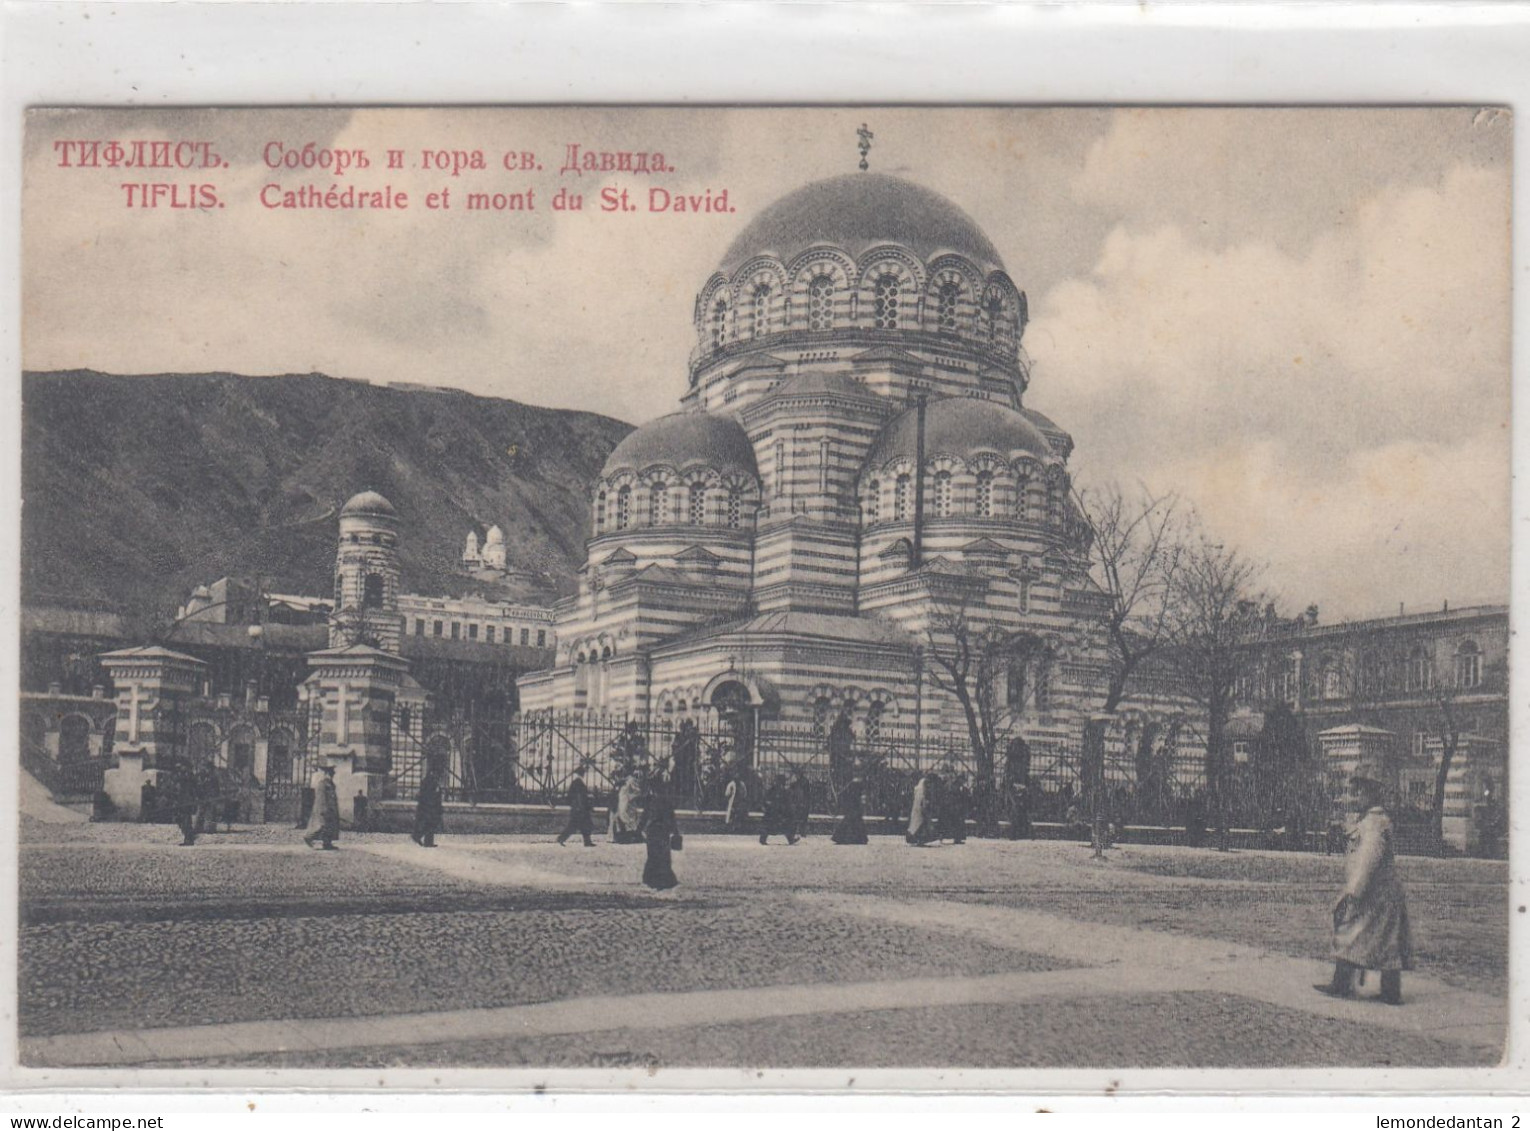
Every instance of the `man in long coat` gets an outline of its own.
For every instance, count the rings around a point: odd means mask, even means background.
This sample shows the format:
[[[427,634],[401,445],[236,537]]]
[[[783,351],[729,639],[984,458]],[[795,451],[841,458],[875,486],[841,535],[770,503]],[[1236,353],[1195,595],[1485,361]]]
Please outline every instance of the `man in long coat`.
[[[1385,788],[1378,768],[1362,764],[1350,778],[1351,799],[1358,802],[1362,815],[1349,835],[1345,887],[1333,911],[1335,967],[1331,982],[1314,987],[1331,997],[1355,997],[1355,972],[1370,969],[1381,970],[1381,1001],[1394,1005],[1401,1005],[1401,971],[1413,968],[1412,943],[1405,898],[1394,864],[1392,823],[1382,804]]]
[[[435,836],[443,827],[443,805],[438,770],[432,766],[426,772],[420,784],[411,838],[421,847],[435,848]]]
[[[581,766],[575,770],[568,788],[569,818],[556,840],[559,845],[565,844],[568,838],[576,832],[581,835],[585,847],[595,846],[591,837],[593,831],[591,802],[587,786],[584,780],[585,767]]]
[[[950,840],[954,844],[964,844],[966,837],[966,823],[971,806],[971,793],[964,773],[957,773],[949,786],[944,790],[937,825],[941,838]]]
[[[798,839],[794,830],[790,799],[785,776],[777,773],[765,795],[761,831],[759,838],[760,845],[766,844],[770,835],[777,833],[785,835],[789,844],[796,844]]]
[[[322,770],[316,793],[314,812],[309,831],[303,839],[311,848],[316,841],[321,841],[324,850],[333,850],[340,831],[340,821],[337,792],[334,780],[334,766],[324,766]]]
[[[848,782],[840,794],[841,817],[832,834],[833,843],[841,845],[868,845],[868,837],[864,826],[863,811],[863,785],[858,776]]]
[[[792,830],[799,839],[806,836],[811,810],[811,787],[804,773],[798,770],[794,775],[789,790],[789,802],[792,825]]]

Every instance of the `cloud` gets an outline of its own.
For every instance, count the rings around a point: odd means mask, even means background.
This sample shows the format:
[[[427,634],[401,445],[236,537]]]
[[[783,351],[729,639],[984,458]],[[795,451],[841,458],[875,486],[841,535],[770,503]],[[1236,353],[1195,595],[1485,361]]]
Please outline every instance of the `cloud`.
[[[1293,253],[1262,240],[1213,247],[1179,225],[1113,228],[1091,273],[1062,283],[1043,295],[1026,342],[1036,361],[1030,402],[1073,429],[1079,445],[1075,463],[1097,478],[1145,478],[1194,500],[1255,555],[1284,560],[1282,587],[1320,589],[1319,578],[1352,576],[1355,554],[1378,562],[1376,604],[1442,585],[1419,574],[1420,547],[1434,541],[1433,562],[1458,557],[1479,563],[1456,576],[1486,592],[1505,593],[1508,480],[1509,303],[1506,181],[1497,172],[1459,164],[1434,188],[1385,188],[1357,204],[1352,220]],[[1425,466],[1471,475],[1471,491],[1426,478],[1402,495],[1394,488]],[[1460,527],[1460,513],[1499,516],[1494,531],[1485,517]],[[1302,555],[1285,554],[1282,540],[1298,537]],[[1489,585],[1479,564],[1492,563],[1499,581]]]

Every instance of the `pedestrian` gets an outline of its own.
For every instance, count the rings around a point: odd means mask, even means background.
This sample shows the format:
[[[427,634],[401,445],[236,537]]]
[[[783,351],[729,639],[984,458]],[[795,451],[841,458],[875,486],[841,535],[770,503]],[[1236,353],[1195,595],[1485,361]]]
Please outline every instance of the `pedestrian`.
[[[609,824],[609,838],[612,843],[623,844],[641,843],[644,839],[642,825],[643,812],[642,805],[643,785],[641,771],[635,770],[626,777],[617,793],[616,800],[611,810]]]
[[[789,789],[789,800],[793,830],[798,839],[806,837],[811,808],[811,796],[810,785],[804,773],[798,769],[794,776]]]
[[[175,783],[174,816],[182,835],[181,846],[191,846],[195,844],[198,802],[195,778],[188,772],[176,773]]]
[[[1008,800],[1009,840],[1030,839],[1032,835],[1030,812],[1030,800],[1028,788],[1024,783],[1017,781],[1011,783]]]
[[[924,846],[938,839],[939,834],[936,829],[940,789],[938,776],[932,772],[920,778],[914,788],[910,808],[910,815],[905,841],[912,846]]]
[[[762,830],[759,837],[759,844],[766,845],[769,836],[778,833],[786,836],[790,845],[796,844],[798,839],[794,831],[790,797],[785,776],[777,773],[765,795],[762,822]]]
[[[858,776],[849,781],[840,795],[840,818],[832,834],[832,842],[839,845],[865,845],[869,843],[864,825],[863,802],[863,784]]]
[[[1385,789],[1380,768],[1362,762],[1351,775],[1349,799],[1360,818],[1349,835],[1345,887],[1333,910],[1335,968],[1330,982],[1314,987],[1328,996],[1343,998],[1356,997],[1355,975],[1371,968],[1381,972],[1380,1000],[1391,1005],[1402,1005],[1401,972],[1413,968],[1411,934],[1403,889],[1395,869],[1391,820],[1383,805]]]
[[[433,764],[427,770],[420,784],[411,837],[417,845],[427,848],[435,848],[435,835],[443,829],[443,806],[439,771]]]
[[[334,850],[340,829],[340,821],[337,792],[334,780],[334,766],[324,766],[319,772],[319,781],[316,787],[316,798],[313,816],[308,833],[303,838],[308,847],[314,847],[315,841],[321,841],[324,850]]]
[[[854,734],[848,706],[842,707],[830,729],[827,738],[827,747],[831,778],[836,789],[842,789],[845,783],[854,773],[854,757],[853,752]]]
[[[1185,841],[1191,847],[1202,847],[1205,843],[1207,834],[1206,811],[1206,799],[1204,790],[1196,789],[1192,794],[1186,806],[1185,827]]]
[[[725,828],[732,831],[737,831],[742,828],[748,808],[748,792],[747,783],[740,774],[736,773],[728,779],[725,791]]]
[[[647,802],[644,838],[648,849],[642,880],[645,885],[656,890],[669,890],[679,885],[672,864],[672,852],[683,845],[676,819],[673,799],[670,795],[670,782],[661,775],[654,778]]]
[[[560,846],[566,843],[567,839],[576,832],[581,835],[584,846],[589,847],[595,846],[592,838],[592,809],[588,789],[584,780],[585,766],[576,767],[568,788],[569,817],[567,822],[557,838],[557,842]]]
[[[944,791],[937,824],[941,838],[950,840],[954,844],[964,844],[966,837],[966,824],[971,806],[971,794],[965,773],[959,771]]]
[[[679,727],[671,743],[670,755],[673,771],[671,783],[675,798],[680,799],[694,799],[697,791],[700,753],[700,735],[695,722],[691,718],[681,719]]]

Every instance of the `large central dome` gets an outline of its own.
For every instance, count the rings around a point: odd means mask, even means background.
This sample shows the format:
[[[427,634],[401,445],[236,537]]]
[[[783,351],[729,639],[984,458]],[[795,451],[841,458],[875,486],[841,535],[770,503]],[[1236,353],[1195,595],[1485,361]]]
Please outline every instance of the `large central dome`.
[[[926,261],[943,252],[962,255],[986,272],[1004,270],[998,252],[974,221],[961,209],[940,194],[900,178],[877,173],[852,173],[809,184],[784,196],[765,209],[734,239],[719,268],[728,275],[752,257],[769,254],[787,263],[810,247],[826,244],[841,248],[857,256],[879,244],[895,244],[908,249]]]

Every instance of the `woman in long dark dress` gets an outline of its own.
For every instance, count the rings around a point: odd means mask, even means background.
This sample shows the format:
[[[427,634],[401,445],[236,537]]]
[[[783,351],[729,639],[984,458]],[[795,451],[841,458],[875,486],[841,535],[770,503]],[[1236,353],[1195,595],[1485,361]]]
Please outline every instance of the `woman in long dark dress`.
[[[667,890],[677,886],[679,882],[672,868],[672,839],[678,831],[673,800],[670,794],[670,782],[662,777],[653,780],[647,806],[644,834],[647,847],[647,854],[642,883],[657,890]]]
[[[865,845],[869,843],[863,820],[863,787],[859,778],[853,778],[845,787],[841,794],[841,817],[833,831],[831,839],[836,844],[848,844]]]

